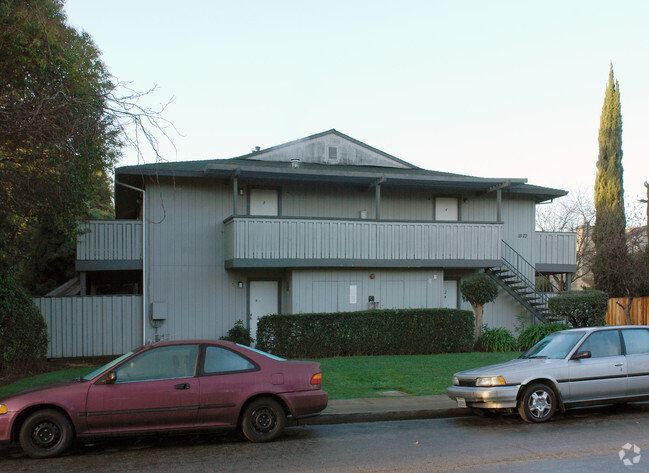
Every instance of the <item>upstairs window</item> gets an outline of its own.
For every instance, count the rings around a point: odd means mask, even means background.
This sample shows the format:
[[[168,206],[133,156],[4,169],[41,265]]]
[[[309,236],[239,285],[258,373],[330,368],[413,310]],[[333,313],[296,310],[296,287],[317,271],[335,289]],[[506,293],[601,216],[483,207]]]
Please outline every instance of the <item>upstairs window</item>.
[[[333,163],[337,163],[339,159],[338,154],[338,148],[333,146],[329,146],[328,149],[328,154],[327,159],[328,161]]]

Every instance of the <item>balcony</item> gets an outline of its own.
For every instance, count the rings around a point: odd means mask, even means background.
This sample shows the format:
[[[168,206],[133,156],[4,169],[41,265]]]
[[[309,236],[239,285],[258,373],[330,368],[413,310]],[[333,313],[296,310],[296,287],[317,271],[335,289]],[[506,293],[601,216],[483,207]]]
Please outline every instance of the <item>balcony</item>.
[[[535,267],[537,272],[544,273],[573,272],[576,270],[576,233],[566,232],[535,232],[536,244],[536,262]]]
[[[502,225],[490,223],[444,222],[411,222],[263,217],[236,216],[225,219],[225,268],[286,267],[486,267],[499,264],[501,256],[501,241]]]
[[[81,223],[79,227],[80,233],[77,240],[77,252],[76,271],[104,270],[133,270],[142,269],[142,222],[138,220],[97,220]]]

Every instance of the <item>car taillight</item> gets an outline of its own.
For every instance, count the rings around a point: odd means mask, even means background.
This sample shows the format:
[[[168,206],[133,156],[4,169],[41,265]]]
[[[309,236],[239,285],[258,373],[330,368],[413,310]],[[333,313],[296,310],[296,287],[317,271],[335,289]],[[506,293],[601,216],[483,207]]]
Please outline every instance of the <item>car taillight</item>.
[[[318,374],[315,374],[311,377],[310,384],[315,385],[321,385],[322,381],[322,374],[320,373],[316,373]]]

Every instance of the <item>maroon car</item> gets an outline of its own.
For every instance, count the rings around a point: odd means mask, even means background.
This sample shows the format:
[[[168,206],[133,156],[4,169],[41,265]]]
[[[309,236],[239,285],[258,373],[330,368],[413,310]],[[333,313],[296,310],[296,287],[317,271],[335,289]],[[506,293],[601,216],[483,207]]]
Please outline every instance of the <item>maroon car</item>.
[[[239,428],[248,439],[254,442],[271,441],[281,434],[288,416],[297,419],[318,414],[327,406],[328,396],[321,388],[320,363],[301,361],[290,361],[228,341],[166,341],[149,345],[126,354],[82,378],[75,380],[25,391],[0,400],[0,443],[18,442],[29,456],[40,458],[55,456],[66,450],[75,438],[81,439],[99,436],[156,433],[167,431],[226,430]]]

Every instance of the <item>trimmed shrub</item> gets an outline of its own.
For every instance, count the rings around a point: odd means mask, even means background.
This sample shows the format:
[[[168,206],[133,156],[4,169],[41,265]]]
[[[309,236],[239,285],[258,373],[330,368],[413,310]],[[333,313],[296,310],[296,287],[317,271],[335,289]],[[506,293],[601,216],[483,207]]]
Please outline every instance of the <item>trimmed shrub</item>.
[[[498,286],[486,273],[480,273],[472,278],[461,283],[461,292],[463,300],[468,301],[474,310],[475,314],[475,336],[476,340],[481,336],[483,309],[484,305],[495,300],[498,295]]]
[[[482,351],[487,352],[508,352],[517,350],[517,342],[514,336],[506,328],[494,328],[492,329],[485,327],[482,333],[478,343]]]
[[[570,326],[558,323],[550,323],[546,324],[541,324],[527,329],[521,332],[518,338],[518,348],[522,351],[526,351],[539,341],[548,335],[555,332],[571,328]]]
[[[243,345],[250,346],[255,340],[250,336],[250,332],[249,328],[244,327],[242,320],[237,320],[234,325],[228,332],[226,336],[219,337],[222,340],[231,341]]]
[[[333,313],[268,315],[260,318],[257,328],[257,348],[286,358],[320,358],[346,356],[427,354],[470,351],[473,345],[473,314],[469,311],[454,309],[391,309],[354,312]]]
[[[549,298],[549,307],[552,313],[558,316],[562,317],[574,327],[579,327],[600,326],[605,325],[605,318],[608,307],[608,294],[604,292],[595,290],[589,290],[587,291],[566,291],[555,297]]]
[[[47,353],[48,341],[47,328],[44,318],[32,299],[13,278],[6,275],[0,275],[0,375],[11,373],[28,372],[39,367]]]

